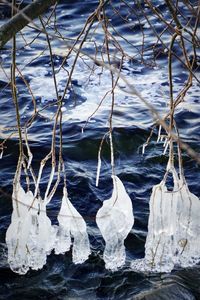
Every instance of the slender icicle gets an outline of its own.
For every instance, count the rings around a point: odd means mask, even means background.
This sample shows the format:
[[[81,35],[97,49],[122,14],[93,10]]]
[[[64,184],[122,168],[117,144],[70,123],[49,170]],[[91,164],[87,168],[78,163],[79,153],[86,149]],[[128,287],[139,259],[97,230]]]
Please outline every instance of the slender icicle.
[[[165,147],[163,153],[163,155],[165,155],[169,147],[169,143],[170,145],[169,140],[167,143],[166,141]]]
[[[39,173],[38,171],[38,176],[35,188],[34,197],[34,199],[37,195],[38,191],[41,178],[43,169],[44,168],[44,164],[42,162],[40,165]]]
[[[29,169],[33,158],[33,155],[30,149],[28,141],[27,133],[27,129],[25,129],[25,142],[27,149],[28,158],[28,162],[27,169]]]
[[[46,203],[48,195],[51,185],[52,184],[55,172],[55,167],[53,164],[51,171],[47,187],[45,194],[44,201]]]
[[[168,141],[168,138],[166,137],[163,144],[163,147],[165,147]]]
[[[101,161],[100,152],[98,155],[98,163],[97,168],[96,183],[96,187],[98,187],[100,174],[101,165]]]
[[[111,130],[109,134],[110,144],[111,158],[111,162],[112,172],[113,177],[114,175],[114,155],[113,144],[112,133]]]
[[[144,143],[142,147],[142,155],[144,155],[146,146],[147,146],[147,143]]]
[[[161,133],[162,126],[160,124],[159,126],[158,135],[157,139],[157,143],[160,141]]]

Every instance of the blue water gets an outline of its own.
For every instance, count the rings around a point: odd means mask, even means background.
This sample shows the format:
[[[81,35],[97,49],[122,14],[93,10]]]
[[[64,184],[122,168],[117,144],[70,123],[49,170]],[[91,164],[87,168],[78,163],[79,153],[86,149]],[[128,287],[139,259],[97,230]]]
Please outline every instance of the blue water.
[[[147,274],[137,273],[130,269],[131,259],[143,258],[148,219],[148,204],[152,186],[160,182],[165,171],[168,156],[163,154],[163,147],[161,143],[156,144],[158,128],[154,129],[151,142],[142,156],[142,146],[150,134],[153,124],[152,116],[144,104],[133,95],[126,93],[126,84],[120,82],[116,92],[116,100],[113,117],[113,137],[115,160],[115,171],[124,184],[133,204],[135,223],[125,242],[127,257],[126,265],[114,274],[106,270],[102,258],[104,243],[95,222],[95,216],[103,201],[111,196],[112,189],[109,139],[105,141],[102,151],[102,164],[99,187],[95,187],[98,150],[102,138],[109,128],[108,120],[111,104],[108,96],[102,106],[90,120],[82,132],[88,118],[94,112],[105,92],[111,88],[109,71],[96,66],[88,81],[89,69],[93,64],[89,58],[85,58],[85,63],[79,60],[72,79],[73,88],[64,101],[63,118],[63,154],[67,175],[68,191],[71,201],[87,222],[92,251],[90,258],[83,265],[73,265],[70,253],[56,256],[52,253],[43,269],[39,271],[30,271],[24,276],[17,275],[10,270],[7,261],[5,239],[5,234],[10,222],[12,210],[11,196],[12,192],[12,182],[18,158],[18,145],[17,136],[13,135],[7,142],[3,157],[0,162],[0,299],[150,299],[200,299],[200,266],[183,270],[175,270],[170,274]],[[159,54],[156,65],[151,48],[146,52],[143,64],[137,50],[142,48],[140,31],[142,23],[148,48],[156,41],[144,18],[140,17],[141,25],[132,14],[127,18],[127,22],[122,22],[109,6],[107,10],[112,25],[134,45],[129,44],[124,40],[120,41],[129,56],[124,62],[121,72],[162,115],[168,111],[169,91],[166,59],[168,55],[159,52],[161,45],[156,45]],[[44,36],[40,35],[29,47],[23,47],[24,41],[19,34],[18,39],[17,64],[33,90],[39,108],[43,109],[45,105],[55,102],[55,92],[53,86],[49,55],[48,51],[44,49],[46,45]],[[181,138],[198,152],[200,139],[199,85],[195,80],[193,86],[184,103],[177,108],[176,119]],[[88,15],[96,8],[98,1],[61,1],[57,9],[58,28],[66,38],[71,39],[78,35]],[[33,167],[37,173],[40,161],[50,150],[51,142],[52,118],[56,107],[51,105],[43,110],[29,130],[30,146],[34,156]],[[9,82],[1,68],[0,73],[0,142],[16,129],[16,121]],[[199,184],[200,178],[199,165],[184,152],[183,161],[186,179],[190,189],[195,195],[200,196]],[[31,98],[22,80],[18,78],[17,83],[22,125],[30,118],[33,107]],[[176,95],[186,80],[186,71],[179,62],[175,62],[174,75],[174,91]],[[55,225],[62,194],[62,182],[48,208],[48,215]],[[89,37],[83,51],[90,55],[94,54],[94,42],[101,46],[103,35],[100,27]],[[66,52],[66,44],[55,39],[52,42],[56,67],[59,67]],[[9,75],[10,59],[10,43],[0,52],[0,60],[5,72]],[[67,78],[66,72],[62,70],[57,75],[59,90],[61,94]],[[164,28],[146,7],[142,5],[151,20],[159,33]],[[27,27],[23,32],[25,39],[30,42],[36,31]],[[130,11],[117,1],[114,8],[120,8],[120,12],[125,18]],[[157,1],[157,6],[168,19],[169,17],[162,1]],[[43,175],[42,190],[48,181],[49,165]],[[74,58],[73,54],[64,66],[70,70]],[[169,36],[167,32],[162,38],[169,42]],[[117,64],[119,53],[112,60]],[[136,6],[130,0],[129,3],[135,10]],[[182,6],[183,12],[187,9]]]

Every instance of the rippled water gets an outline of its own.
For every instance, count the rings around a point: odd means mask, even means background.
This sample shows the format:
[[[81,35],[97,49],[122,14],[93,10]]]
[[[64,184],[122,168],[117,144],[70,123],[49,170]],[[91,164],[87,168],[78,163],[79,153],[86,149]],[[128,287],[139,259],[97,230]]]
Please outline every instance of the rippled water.
[[[73,77],[73,91],[67,95],[63,109],[63,140],[64,150],[63,155],[66,163],[68,190],[72,202],[87,222],[92,250],[92,256],[82,265],[74,265],[71,261],[71,253],[56,256],[52,253],[43,269],[37,272],[31,271],[25,276],[14,274],[9,268],[6,255],[5,232],[10,222],[12,183],[18,156],[17,138],[13,135],[8,141],[3,158],[0,162],[0,259],[0,299],[159,299],[200,299],[200,270],[198,266],[185,270],[175,270],[170,274],[147,274],[137,273],[130,269],[131,259],[143,257],[148,218],[148,204],[152,186],[160,181],[166,167],[167,157],[162,154],[163,148],[161,144],[155,144],[157,131],[153,132],[152,142],[146,150],[146,154],[142,156],[142,146],[149,135],[153,122],[151,115],[145,106],[136,97],[126,93],[126,84],[121,80],[116,90],[116,99],[113,120],[113,133],[116,173],[123,182],[132,200],[135,217],[135,224],[126,241],[127,257],[126,266],[114,273],[105,270],[102,258],[104,243],[95,223],[95,216],[103,201],[111,195],[112,189],[109,142],[106,141],[102,153],[103,162],[101,171],[99,188],[95,186],[98,150],[101,139],[109,127],[108,120],[111,104],[110,97],[106,98],[102,106],[90,120],[82,133],[86,121],[97,107],[99,102],[111,85],[109,70],[96,66],[88,81],[88,73],[93,64],[88,57],[87,65],[79,58]],[[29,83],[35,95],[38,107],[42,108],[47,104],[52,104],[55,98],[48,51],[44,49],[44,37],[40,36],[29,48],[18,50],[17,57],[18,66]],[[167,105],[169,97],[166,55],[161,55],[158,66],[150,64],[140,64],[135,60],[125,59],[122,72],[134,85],[148,101],[152,103],[162,115],[169,109]],[[198,150],[200,138],[199,88],[196,82],[188,95],[185,102],[177,108],[176,119],[182,138],[190,144],[194,149]],[[62,1],[58,7],[57,20],[60,30],[69,38],[75,38],[80,31],[89,13],[95,9],[98,1]],[[52,106],[43,110],[29,131],[30,144],[34,157],[34,170],[38,171],[39,161],[49,152],[51,141],[52,118],[56,108]],[[0,111],[1,115],[0,128],[0,141],[9,135],[13,125],[15,128],[14,108],[8,81],[3,71],[0,69]],[[114,26],[138,47],[141,43],[137,21],[131,18],[125,25],[110,10],[109,13]],[[184,153],[183,159],[186,178],[191,192],[200,195],[199,187],[200,175],[199,166]],[[29,118],[32,107],[31,98],[21,79],[17,79],[18,93],[23,123]],[[48,214],[55,224],[63,189],[60,186],[48,209]],[[186,79],[184,69],[178,62],[174,76],[174,88],[176,94]],[[102,31],[98,27],[94,36],[85,44],[84,51],[90,55],[94,53],[94,42],[99,43],[103,38]],[[65,45],[53,40],[55,62],[58,67],[65,53]],[[9,75],[10,55],[10,44],[0,54],[0,58],[5,70]],[[63,70],[57,74],[58,86],[61,93],[66,80],[66,72]],[[30,41],[36,30],[28,28],[23,31],[26,41]],[[154,44],[150,31],[144,19],[145,33],[149,45]],[[122,44],[130,55],[136,55],[138,50],[122,41]],[[66,63],[66,68],[70,68],[73,61],[73,54]],[[157,1],[159,7],[165,15],[165,8],[161,1]],[[44,187],[49,177],[47,169],[43,179]],[[24,41],[19,37],[19,49]],[[151,54],[145,58],[150,62]],[[157,23],[157,28],[161,31],[161,26]],[[154,16],[149,15],[153,22]]]

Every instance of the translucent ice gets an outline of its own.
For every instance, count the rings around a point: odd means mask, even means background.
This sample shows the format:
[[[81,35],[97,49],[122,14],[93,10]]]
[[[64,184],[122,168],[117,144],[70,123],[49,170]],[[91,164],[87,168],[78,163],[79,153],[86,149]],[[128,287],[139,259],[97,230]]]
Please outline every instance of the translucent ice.
[[[25,192],[19,182],[15,185],[14,185],[12,198],[13,200],[13,211],[11,219],[11,223],[6,233],[6,242],[8,249],[8,262],[12,270],[20,274],[24,274],[31,268],[36,270],[42,268],[46,261],[46,257],[50,252],[52,250],[55,239],[55,229],[51,225],[50,221],[46,214],[46,208],[36,197],[35,200],[31,191]]]
[[[49,255],[53,249],[54,247],[56,236],[57,228],[52,226],[49,218],[46,213],[46,204],[45,204],[42,199],[39,203],[39,207],[40,205],[39,211],[37,215],[32,217],[32,221],[31,236],[30,234],[32,248],[31,257],[32,261],[30,267],[35,270],[40,269],[46,264],[47,255]]]
[[[120,267],[125,263],[125,250],[124,241],[131,229],[133,225],[134,221],[132,203],[125,189],[123,184],[120,179],[116,176],[112,176],[113,180],[113,192],[111,198],[103,202],[103,206],[99,210],[96,217],[96,221],[99,228],[102,234],[106,244],[103,256],[105,263],[107,269],[115,270]]]
[[[179,182],[178,200],[177,211],[177,216],[176,239],[176,258],[175,263],[183,267],[188,267],[194,265],[200,261],[200,240],[199,236],[200,230],[200,221],[199,223],[200,215],[200,200],[193,194],[189,190],[186,182],[184,177],[182,176]]]
[[[165,179],[159,184],[153,187],[152,194],[150,200],[150,212],[148,226],[148,233],[145,246],[145,258],[142,260],[137,260],[132,262],[132,268],[142,271],[163,272],[170,272],[175,266],[188,267],[200,262],[200,241],[199,237],[200,227],[199,221],[200,213],[200,202],[198,198],[189,191],[187,184],[182,174],[180,178],[174,168],[172,168],[173,180],[174,184],[173,191],[168,191],[166,186]]]
[[[82,263],[87,260],[90,253],[90,248],[88,236],[86,228],[86,223],[82,217],[74,207],[71,203],[68,197],[66,187],[63,190],[63,195],[61,207],[58,217],[59,226],[58,228],[56,241],[55,248],[55,253],[57,254],[64,253],[70,249],[72,243],[71,238],[73,238],[73,249],[72,251],[73,261],[75,264]]]
[[[177,184],[174,184],[174,190],[171,192],[168,191],[164,179],[161,183],[153,187],[149,205],[150,205],[150,212],[148,226],[148,233],[145,246],[145,261],[146,267],[152,271],[164,272],[168,272],[172,270],[174,266],[175,239],[176,227],[176,214],[177,208],[178,194],[174,191],[177,190]],[[174,180],[176,177],[176,173],[174,173]]]

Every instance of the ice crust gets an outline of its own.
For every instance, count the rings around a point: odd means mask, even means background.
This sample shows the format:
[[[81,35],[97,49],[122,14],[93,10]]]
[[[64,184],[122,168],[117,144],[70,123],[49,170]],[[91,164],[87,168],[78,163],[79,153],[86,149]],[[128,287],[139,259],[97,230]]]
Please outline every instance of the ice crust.
[[[174,185],[173,191],[168,191],[165,180],[162,180],[161,183],[153,187],[149,205],[150,207],[150,212],[148,226],[148,232],[145,247],[145,259],[136,260],[132,262],[132,268],[139,271],[162,272],[171,272],[174,267],[189,267],[199,262],[200,260],[200,242],[199,238],[200,228],[199,218],[200,214],[200,202],[198,198],[189,191],[186,181],[183,175],[179,177],[175,169],[172,170]]]
[[[99,228],[105,241],[105,247],[103,255],[103,258],[105,262],[105,267],[110,270],[115,271],[125,263],[126,256],[125,251],[124,241],[131,229],[133,225],[134,221],[132,204],[131,200],[126,191],[123,184],[120,179],[116,176],[112,176],[113,180],[113,191],[112,195],[110,199],[104,201],[102,206],[97,213],[96,217],[96,221]]]
[[[72,204],[69,199],[67,194],[67,190],[65,187],[63,190],[63,195],[61,207],[60,211],[58,215],[58,219],[59,225],[56,238],[55,249],[55,254],[63,254],[67,251],[69,251],[72,244],[72,239],[73,237],[73,242],[72,259],[75,264],[82,263],[87,260],[90,253],[90,247],[88,235],[85,221]]]

